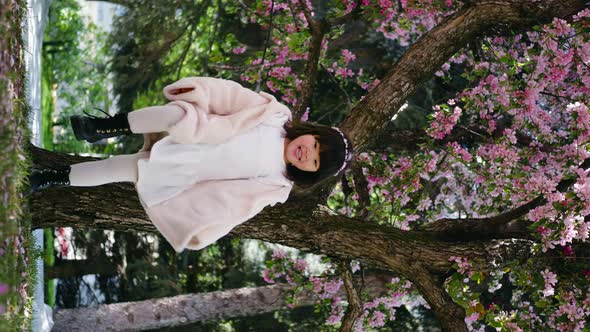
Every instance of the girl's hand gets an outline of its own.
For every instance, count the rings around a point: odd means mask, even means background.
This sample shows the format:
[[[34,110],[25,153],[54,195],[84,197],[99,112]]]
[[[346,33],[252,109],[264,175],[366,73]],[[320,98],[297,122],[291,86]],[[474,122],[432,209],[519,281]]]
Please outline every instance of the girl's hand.
[[[150,151],[153,145],[162,138],[168,134],[166,133],[144,133],[143,136],[144,140],[144,144],[142,148],[138,151],[141,152],[146,151]]]
[[[189,92],[194,90],[194,88],[180,88],[176,89],[173,89],[169,91],[170,94],[175,95],[179,95],[184,93]]]

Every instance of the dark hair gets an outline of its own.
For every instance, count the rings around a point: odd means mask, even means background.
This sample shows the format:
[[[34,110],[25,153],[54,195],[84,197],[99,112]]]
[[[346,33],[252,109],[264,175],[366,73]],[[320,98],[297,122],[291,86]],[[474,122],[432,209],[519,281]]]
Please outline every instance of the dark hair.
[[[336,174],[343,164],[346,156],[346,146],[340,132],[328,126],[306,122],[294,121],[287,121],[284,126],[286,132],[285,137],[292,141],[300,136],[310,134],[316,137],[319,143],[320,149],[320,168],[314,172],[303,171],[292,165],[287,164],[286,177],[300,187],[310,187]],[[345,135],[348,145],[348,154],[352,156],[353,148],[350,139]],[[351,164],[348,162],[347,167]]]

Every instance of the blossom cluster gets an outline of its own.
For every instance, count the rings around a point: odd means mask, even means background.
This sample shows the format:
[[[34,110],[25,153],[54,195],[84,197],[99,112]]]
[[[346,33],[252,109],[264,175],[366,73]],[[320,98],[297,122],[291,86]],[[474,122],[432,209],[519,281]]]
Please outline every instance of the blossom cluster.
[[[374,22],[376,30],[382,33],[386,38],[397,41],[402,46],[407,46],[414,40],[424,33],[430,30],[446,16],[453,13],[454,7],[453,0],[438,1],[434,0],[401,1],[381,0],[374,1],[366,0],[361,2],[362,9],[369,15],[374,18]],[[345,13],[348,13],[355,9],[357,0],[342,0],[345,7]]]
[[[396,319],[396,309],[404,305],[409,306],[415,306],[420,305],[429,308],[429,307],[422,297],[412,294],[412,283],[408,281],[403,281],[397,277],[392,279],[389,285],[390,290],[386,296],[378,297],[364,303],[362,307],[363,312],[354,326],[354,331],[361,332],[368,328],[374,328],[383,327],[388,321],[392,321]]]
[[[467,258],[455,256],[449,256],[449,261],[455,262],[457,271],[461,274],[466,274],[470,278],[473,274],[473,268],[471,264],[469,263]]]
[[[292,1],[280,0],[263,0],[257,2],[255,9],[249,12],[246,18],[247,22],[259,24],[264,30],[271,30],[267,51],[258,51],[246,61],[251,66],[241,74],[241,80],[255,85],[263,84],[263,88],[280,95],[281,100],[293,106],[297,105],[296,93],[301,89],[304,72],[292,69],[299,62],[307,60],[311,36],[306,16],[302,9],[304,5],[313,17],[314,13],[310,0],[296,0]],[[373,28],[387,39],[392,40],[405,47],[432,28],[446,16],[452,13],[455,5],[452,0],[435,0],[403,1],[399,2],[386,0],[366,0],[361,2],[360,10],[367,22],[373,22]],[[321,44],[320,64],[337,80],[339,85],[356,84],[368,92],[379,83],[378,79],[365,73],[362,68],[356,69],[350,68],[357,58],[353,51],[342,48],[336,57],[327,57],[330,40],[336,36],[329,32]],[[357,1],[344,0],[334,9],[334,16],[344,15],[355,9]],[[242,45],[234,45],[231,52],[237,55],[245,53],[248,47]],[[274,17],[272,27],[270,17]]]
[[[439,104],[433,107],[435,111],[433,117],[434,119],[431,126],[427,131],[429,135],[437,139],[442,139],[451,132],[454,127],[457,123],[461,114],[462,108],[456,107],[451,111],[447,108],[442,108]]]
[[[326,320],[326,324],[336,326],[340,324],[344,315],[348,303],[342,297],[347,295],[342,287],[343,281],[336,273],[337,269],[328,262],[328,269],[319,275],[311,275],[307,265],[303,259],[292,257],[283,251],[275,250],[272,255],[270,260],[266,262],[266,268],[263,272],[263,279],[268,283],[284,282],[289,284],[293,287],[287,292],[286,301],[289,307],[295,307],[303,291],[310,291],[317,299],[316,307],[318,311],[324,313]],[[366,328],[382,327],[387,321],[394,320],[396,309],[403,305],[415,306],[420,305],[428,307],[422,297],[416,295],[411,282],[394,278],[387,285],[386,294],[372,299],[363,297],[362,313],[354,327],[355,331],[362,331]],[[358,263],[351,263],[351,270],[354,274],[358,270]]]
[[[547,269],[541,272],[542,277],[543,275],[544,281],[545,288],[541,291],[544,297],[554,295],[554,287],[557,282],[557,275],[553,273]]]

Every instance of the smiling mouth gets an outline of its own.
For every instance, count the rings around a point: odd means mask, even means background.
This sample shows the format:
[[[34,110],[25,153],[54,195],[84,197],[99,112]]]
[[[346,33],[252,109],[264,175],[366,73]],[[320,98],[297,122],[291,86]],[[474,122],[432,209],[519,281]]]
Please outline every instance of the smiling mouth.
[[[298,147],[296,151],[296,157],[299,158],[297,159],[301,161],[302,153],[301,147]]]

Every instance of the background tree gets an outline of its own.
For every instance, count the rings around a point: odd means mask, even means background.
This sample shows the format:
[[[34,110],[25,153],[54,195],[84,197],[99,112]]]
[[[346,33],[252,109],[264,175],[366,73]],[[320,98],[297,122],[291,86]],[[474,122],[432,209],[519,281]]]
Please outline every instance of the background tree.
[[[111,330],[123,331],[134,330],[144,330],[165,327],[171,327],[214,320],[224,320],[235,317],[248,316],[275,311],[286,307],[288,303],[284,299],[291,287],[288,283],[252,288],[236,288],[228,290],[161,298],[155,301],[151,300],[103,305],[98,307],[58,310],[55,319],[55,328],[59,330],[67,328],[72,331],[92,330],[99,331],[108,326]],[[367,291],[373,298],[387,292],[386,285],[392,276],[384,274],[380,275],[371,274],[365,277],[368,286]],[[306,291],[300,295],[297,305],[289,308],[314,305],[318,296],[312,291]],[[345,296],[344,290],[340,290],[338,296]]]

